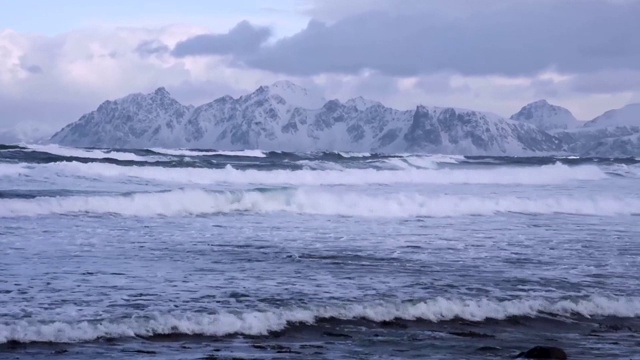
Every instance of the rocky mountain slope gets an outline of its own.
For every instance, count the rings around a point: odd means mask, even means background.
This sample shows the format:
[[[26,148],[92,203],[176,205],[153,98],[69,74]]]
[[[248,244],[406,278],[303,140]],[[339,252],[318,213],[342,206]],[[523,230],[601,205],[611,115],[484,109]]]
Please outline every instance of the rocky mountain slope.
[[[135,93],[113,101],[105,101],[96,110],[84,115],[78,120],[68,125],[53,135],[50,142],[79,147],[98,147],[131,148],[153,146],[172,146],[182,142],[184,124],[193,110],[192,106],[184,106],[171,97],[165,88],[159,88],[152,93],[148,94]]]
[[[62,145],[90,147],[147,147],[212,148],[227,150],[248,149],[299,151],[433,152],[438,153],[512,155],[561,152],[563,148],[562,142],[556,137],[540,129],[520,121],[508,120],[492,114],[468,110],[419,106],[414,110],[406,111],[389,108],[378,102],[357,98],[342,102],[335,100],[328,101],[288,81],[280,81],[268,86],[262,86],[252,93],[236,98],[225,96],[195,108],[183,105],[171,97],[163,87],[149,94],[135,94],[113,101],[106,101],[95,110],[62,129],[52,137],[51,141]]]
[[[640,155],[640,104],[631,104],[620,109],[610,110],[588,122],[578,122],[567,109],[553,105],[543,100],[527,105],[511,117],[512,119],[533,124],[542,130],[548,131],[562,140],[567,152],[584,156],[607,157],[627,157]]]
[[[567,141],[571,151],[589,156],[612,157],[640,156],[640,104],[631,104],[622,108],[608,111],[592,120],[584,124],[582,128],[569,133],[573,141]]]
[[[541,129],[550,132],[575,128],[582,125],[573,115],[568,109],[555,105],[550,104],[545,100],[540,100],[526,105],[518,112],[510,117],[510,119],[524,122],[536,126]]]

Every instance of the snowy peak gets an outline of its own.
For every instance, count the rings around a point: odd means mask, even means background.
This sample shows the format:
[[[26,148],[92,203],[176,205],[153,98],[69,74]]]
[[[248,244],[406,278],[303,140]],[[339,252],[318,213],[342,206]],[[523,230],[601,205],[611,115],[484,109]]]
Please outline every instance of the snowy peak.
[[[545,99],[541,99],[536,101],[530,103],[524,106],[537,107],[549,107],[553,106]]]
[[[586,123],[583,127],[575,129],[559,134],[567,145],[569,151],[586,156],[611,157],[628,157],[640,155],[640,104],[631,104],[619,109],[608,111],[592,120]]]
[[[573,115],[568,109],[555,105],[550,104],[548,101],[543,99],[533,102],[522,107],[520,111],[510,117],[511,120],[526,122],[539,128],[546,131],[556,131],[569,129],[577,127],[579,123]]]
[[[518,154],[536,152],[557,152],[562,150],[561,140],[535,127],[520,123],[510,121],[492,114],[469,110],[450,108],[430,108],[419,104],[415,110],[412,121],[404,137],[410,150],[420,150],[428,152],[452,153],[457,154]]]
[[[180,131],[183,122],[193,109],[191,106],[186,106],[171,97],[169,93],[165,88],[161,87],[148,94],[136,93],[111,101],[105,101],[94,111],[84,115],[77,121],[68,125],[52,136],[51,142],[66,145],[88,147],[144,147],[147,143],[152,142],[160,146],[172,144],[182,137]]]
[[[277,81],[269,86],[262,86],[255,91],[254,94],[263,94],[266,96],[271,96],[275,95],[281,98],[289,105],[306,109],[319,109],[327,101],[318,93],[307,89],[287,80],[280,81]]]
[[[167,90],[163,87],[160,87],[152,92],[146,94],[140,93],[135,93],[112,101],[108,100],[103,103],[103,105],[108,105],[119,104],[123,105],[128,104],[143,103],[166,104],[173,106],[184,106],[177,101],[177,100],[173,98]]]
[[[418,152],[476,155],[518,155],[540,153],[606,154],[637,155],[640,148],[640,103],[605,113],[582,128],[576,128],[577,121],[568,110],[542,100],[526,105],[509,120],[491,113],[455,108],[418,106],[413,110],[400,110],[387,107],[378,102],[359,97],[343,102],[336,100],[327,101],[318,94],[288,81],[279,81],[237,98],[225,96],[196,108],[179,104],[163,86],[147,94],[137,93],[104,103],[54,135],[50,141],[61,145],[88,147],[140,148],[151,147],[180,148],[215,148],[223,150],[257,149],[283,151],[345,151],[394,153],[411,151]]]
[[[362,96],[358,96],[360,97],[353,98],[348,100],[345,104],[345,105],[354,107],[359,110],[362,111],[366,110],[368,108],[375,106],[384,106],[380,102],[363,98]]]
[[[303,93],[307,93],[307,89],[304,88],[288,80],[280,80],[273,83],[269,86],[269,88],[274,89],[278,89],[283,91],[287,91]]]
[[[640,127],[640,103],[628,105],[622,108],[608,111],[592,120],[588,122],[583,126],[587,128],[622,127]]]
[[[153,93],[153,95],[160,97],[171,97],[170,93],[167,91],[165,87],[158,87]]]

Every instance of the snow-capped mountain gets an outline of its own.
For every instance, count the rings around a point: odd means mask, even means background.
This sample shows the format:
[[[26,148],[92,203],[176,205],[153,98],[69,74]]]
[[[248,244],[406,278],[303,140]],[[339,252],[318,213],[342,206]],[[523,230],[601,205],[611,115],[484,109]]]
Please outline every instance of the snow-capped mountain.
[[[555,134],[567,144],[568,151],[586,156],[613,157],[617,157],[636,156],[640,155],[640,104],[632,104],[619,109],[608,111],[583,125],[585,126],[562,133]]]
[[[526,124],[504,119],[496,115],[472,111],[462,111],[450,108],[429,108],[419,105],[414,114],[412,123],[403,136],[409,150],[431,152],[472,154],[476,153],[499,154],[518,154],[529,152],[558,152],[562,150],[562,144],[559,139],[545,132]]]
[[[270,94],[268,95],[276,95],[286,100],[287,104],[308,109],[316,109],[322,107],[327,100],[319,94],[315,93],[292,82],[285,80],[275,82],[269,86],[264,86],[261,88]]]
[[[640,127],[640,102],[635,104],[631,104],[619,109],[610,110],[583,125],[586,128],[623,127]]]
[[[526,105],[518,112],[510,117],[510,119],[528,123],[548,132],[552,132],[570,129],[578,127],[582,125],[573,115],[568,109],[555,105],[550,104],[545,100],[540,100]]]
[[[359,97],[343,102],[336,100],[325,101],[322,97],[287,81],[280,81],[268,86],[261,86],[252,93],[236,98],[225,96],[195,108],[183,105],[171,97],[163,87],[149,94],[135,94],[113,101],[106,101],[95,110],[62,129],[51,138],[52,142],[68,146],[133,148],[141,147],[215,148],[224,150],[253,149],[294,151],[317,151],[402,152],[406,151],[463,154],[491,154],[500,155],[542,152],[560,152],[563,145],[558,138],[525,123],[505,119],[496,115],[468,110],[419,106],[414,110],[398,110],[387,107],[380,103]]]
[[[113,101],[105,101],[96,110],[84,115],[77,121],[68,125],[52,136],[50,142],[81,147],[115,147],[126,148],[145,147],[151,144],[158,146],[171,146],[182,142],[184,123],[193,110],[193,106],[186,106],[173,99],[165,88],[161,87],[149,94],[136,93]]]

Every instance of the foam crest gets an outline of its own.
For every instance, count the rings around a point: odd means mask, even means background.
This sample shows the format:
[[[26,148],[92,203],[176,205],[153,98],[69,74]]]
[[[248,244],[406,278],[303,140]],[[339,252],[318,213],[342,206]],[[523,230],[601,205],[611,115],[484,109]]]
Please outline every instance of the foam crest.
[[[27,168],[22,165],[18,164],[0,164],[0,177],[5,176],[16,176],[22,174],[23,174],[29,171]]]
[[[259,150],[249,150],[227,151],[199,151],[183,149],[170,149],[152,148],[148,149],[154,152],[168,155],[177,156],[214,156],[218,155],[231,156],[254,157],[258,157],[262,158],[267,156],[265,153]]]
[[[71,157],[76,157],[94,159],[105,159],[109,158],[124,161],[147,161],[151,160],[151,158],[139,156],[135,154],[126,152],[109,151],[101,150],[72,148],[59,146],[60,145],[49,144],[51,145],[27,145],[29,149],[41,152],[45,152],[56,155]]]
[[[606,172],[612,174],[627,177],[640,177],[640,165],[638,164],[629,165],[621,164],[613,164],[615,165],[610,165],[606,167]]]
[[[150,148],[150,150],[156,153],[174,156],[205,156],[218,155],[218,152],[206,151],[199,151],[183,149],[170,149],[154,148]]]
[[[371,196],[355,192],[331,192],[309,189],[234,191],[210,192],[199,190],[184,190],[116,196],[93,196],[43,197],[32,199],[0,199],[0,217],[32,216],[54,214],[113,214],[125,216],[170,216],[203,215],[236,212],[250,212],[263,213],[286,212],[303,214],[366,217],[449,217],[473,215],[491,215],[499,213],[549,214],[560,213],[607,216],[640,214],[640,199],[626,198],[598,198],[570,197],[537,198],[460,196],[450,195],[428,196],[406,193]]]
[[[422,160],[426,160],[438,163],[443,163],[456,164],[460,162],[465,160],[465,157],[460,155],[433,155],[427,156],[412,155],[404,157],[411,163],[418,163]]]
[[[335,162],[315,160],[314,161],[308,160],[301,160],[296,162],[297,164],[302,165],[305,169],[322,170],[336,170],[340,171],[345,169],[344,167]]]
[[[361,152],[363,153],[355,152],[339,152],[338,154],[346,158],[358,158],[371,157],[372,155],[371,153]]]
[[[377,160],[371,161],[380,164],[389,165],[385,168],[406,170],[417,169],[437,169],[439,164],[458,164],[460,161],[465,160],[464,156],[444,155],[404,155],[401,157],[394,157],[385,159],[381,161]]]
[[[62,343],[90,341],[106,337],[124,338],[129,337],[177,334],[211,336],[222,336],[234,334],[253,335],[266,335],[271,332],[284,330],[290,325],[302,323],[313,324],[319,320],[331,318],[344,320],[363,319],[379,322],[397,319],[410,320],[425,320],[435,322],[459,319],[478,322],[490,319],[502,320],[512,317],[533,317],[551,314],[568,317],[578,315],[586,317],[601,316],[632,317],[640,317],[640,298],[620,298],[592,297],[587,299],[554,301],[541,299],[520,299],[505,301],[498,301],[487,299],[472,299],[462,300],[439,298],[420,302],[355,304],[306,308],[276,309],[268,311],[228,312],[204,314],[193,313],[139,314],[134,317],[120,320],[69,322],[12,321],[0,323],[0,344],[11,341],[30,342],[53,342]]]
[[[269,185],[345,185],[386,184],[514,184],[534,185],[556,184],[574,181],[607,179],[608,175],[595,165],[587,165],[572,167],[560,164],[531,167],[506,167],[489,169],[485,168],[475,169],[464,168],[452,169],[417,169],[409,166],[402,170],[350,169],[302,170],[273,170],[269,171],[253,170],[237,170],[230,166],[223,169],[185,168],[167,168],[148,166],[123,166],[101,163],[89,163],[65,162],[38,166],[55,172],[62,171],[72,176],[76,175],[98,177],[133,177],[154,181],[190,184],[216,184],[223,183]]]

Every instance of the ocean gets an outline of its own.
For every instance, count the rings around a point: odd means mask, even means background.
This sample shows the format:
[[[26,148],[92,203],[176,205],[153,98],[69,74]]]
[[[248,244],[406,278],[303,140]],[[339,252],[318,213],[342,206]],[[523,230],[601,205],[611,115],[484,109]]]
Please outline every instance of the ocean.
[[[149,149],[127,150],[65,148],[51,145],[0,146],[0,359],[508,359],[536,345],[561,347],[573,359],[640,359],[640,159],[553,157],[471,157],[440,155],[218,151]]]

